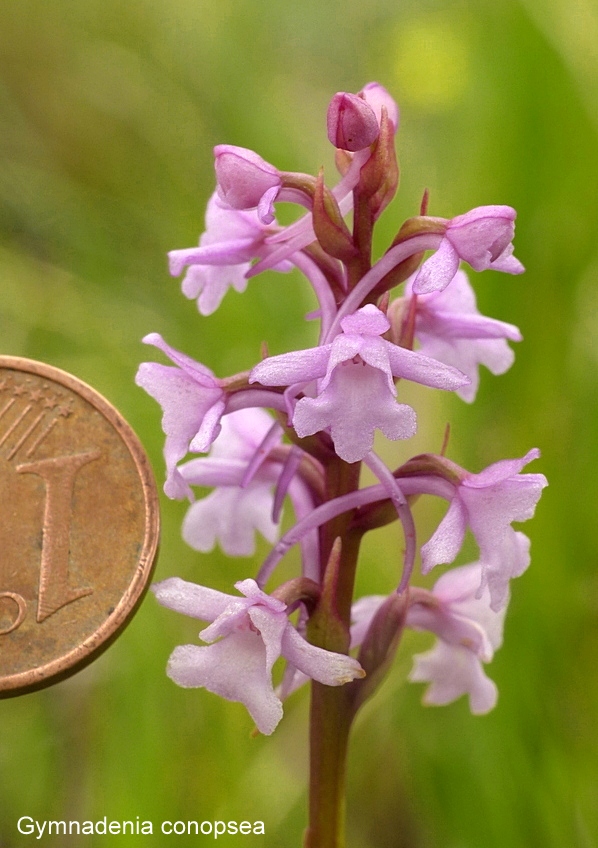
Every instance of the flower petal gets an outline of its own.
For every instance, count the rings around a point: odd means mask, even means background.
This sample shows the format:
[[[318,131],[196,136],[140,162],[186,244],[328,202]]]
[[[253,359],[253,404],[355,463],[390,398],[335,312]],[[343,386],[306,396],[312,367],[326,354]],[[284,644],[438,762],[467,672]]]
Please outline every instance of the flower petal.
[[[167,675],[179,685],[185,687],[202,687],[231,701],[240,702],[244,704],[261,733],[268,735],[272,733],[281,719],[283,712],[281,702],[274,692],[269,673],[266,667],[266,650],[259,635],[249,630],[232,633],[225,639],[205,647],[190,645],[179,646],[173,652],[168,663]]]
[[[445,705],[455,700],[464,694],[468,694],[471,712],[475,714],[485,714],[494,708],[498,694],[496,685],[484,673],[481,662],[476,655],[467,649],[439,642],[430,651],[414,656],[414,667],[408,679],[412,682],[430,682],[424,698],[424,703],[432,705]]]
[[[172,577],[151,585],[151,589],[159,603],[170,609],[204,621],[212,621],[224,612],[231,600],[231,596],[221,592],[183,580],[177,577]]]
[[[436,565],[446,563],[452,563],[461,549],[467,525],[467,515],[460,501],[455,497],[452,501],[446,514],[430,539],[421,547],[422,571],[425,575]]]
[[[350,656],[322,649],[309,643],[289,624],[284,633],[282,643],[282,655],[299,670],[311,678],[327,685],[334,686],[342,685],[354,679],[364,677],[365,673],[358,662]]]

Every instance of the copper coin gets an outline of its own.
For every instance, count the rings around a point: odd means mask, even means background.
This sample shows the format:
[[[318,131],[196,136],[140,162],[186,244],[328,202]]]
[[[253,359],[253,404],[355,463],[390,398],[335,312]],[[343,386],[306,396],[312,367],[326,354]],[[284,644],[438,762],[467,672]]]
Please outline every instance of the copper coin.
[[[97,392],[74,377],[52,366],[20,358],[0,356],[0,697],[11,696],[56,682],[89,662],[118,635],[137,608],[150,579],[156,555],[159,532],[158,497],[152,472],[140,441],[119,413]]]

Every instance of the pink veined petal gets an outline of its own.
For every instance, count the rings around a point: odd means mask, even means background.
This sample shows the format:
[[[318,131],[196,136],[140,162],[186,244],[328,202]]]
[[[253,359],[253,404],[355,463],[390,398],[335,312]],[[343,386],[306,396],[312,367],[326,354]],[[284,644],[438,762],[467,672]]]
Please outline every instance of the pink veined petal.
[[[311,678],[327,685],[334,686],[342,685],[354,679],[363,677],[365,673],[358,662],[353,657],[325,650],[310,644],[289,624],[284,633],[282,643],[282,655],[297,668]]]
[[[290,385],[294,383],[309,382],[325,374],[330,351],[330,344],[320,347],[312,348],[269,357],[256,365],[252,370],[249,377],[249,382],[259,382],[263,385],[272,386],[281,386]]]
[[[460,257],[466,261],[476,270],[481,271],[491,266],[509,247],[514,234],[514,220],[517,213],[510,207],[479,207],[463,215],[452,219],[447,226],[447,237],[452,243]]]
[[[274,423],[270,414],[260,407],[250,407],[234,411],[223,417],[221,434],[211,447],[210,458],[227,458],[248,461],[252,459],[255,451],[273,427]],[[280,431],[275,431],[274,438],[266,443],[272,447],[280,440]],[[278,438],[276,442],[276,432],[278,432]]]
[[[376,82],[372,82],[365,85],[360,93],[375,112],[378,122],[381,120],[382,107],[386,108],[388,116],[396,132],[399,126],[399,110],[396,103],[389,93],[383,86]]]
[[[160,334],[156,333],[149,333],[141,340],[146,344],[150,344],[158,348],[162,351],[183,371],[191,377],[200,385],[210,388],[214,388],[219,385],[213,373],[210,369],[183,353],[177,350],[166,343]]]
[[[422,265],[413,282],[413,292],[418,295],[445,289],[449,284],[459,269],[459,255],[449,240],[445,236],[440,243],[438,248]]]
[[[200,246],[216,245],[224,243],[233,243],[237,240],[250,239],[254,241],[261,239],[275,232],[275,228],[266,228],[259,220],[256,210],[241,210],[233,209],[221,199],[217,188],[208,201],[205,219],[205,230],[200,239]]]
[[[270,673],[275,661],[281,656],[284,634],[288,625],[288,619],[284,611],[277,613],[257,605],[248,608],[248,615],[255,629],[259,632],[266,649],[266,669]]]
[[[385,377],[389,392],[396,396],[396,387],[393,379],[393,375],[390,360],[394,346],[385,340],[377,336],[363,336],[361,342],[359,355],[366,364],[380,371]]]
[[[200,245],[192,248],[171,250],[168,254],[169,270],[172,276],[179,276],[186,266],[206,266],[213,265],[221,268],[228,266],[236,267],[240,264],[248,263],[253,258],[256,238],[252,237],[240,238]]]
[[[473,714],[485,714],[494,708],[497,700],[497,689],[495,684],[484,674],[480,660],[469,650],[440,643],[428,652],[414,656],[414,667],[409,677],[411,682],[429,682],[430,684],[424,697],[424,704],[445,705],[465,694],[469,695],[470,708]]]
[[[183,580],[177,577],[173,577],[154,584],[150,587],[160,604],[177,612],[205,621],[212,621],[224,612],[230,602],[231,596],[221,592]]]
[[[524,273],[525,269],[523,265],[517,258],[512,255],[513,251],[513,246],[509,245],[505,251],[490,264],[491,269],[516,275]]]
[[[217,542],[228,556],[250,556],[255,553],[256,543],[255,535],[258,530],[269,542],[274,543],[278,537],[278,526],[271,518],[273,496],[270,485],[257,482],[245,488],[233,486],[222,486],[190,506],[183,521],[182,534],[186,543],[196,550],[206,552],[213,550]]]
[[[492,464],[478,474],[470,474],[466,479],[465,485],[469,488],[485,488],[504,481],[519,474],[523,467],[533,460],[540,457],[540,451],[536,448],[532,448],[524,457],[510,460],[502,460]],[[528,477],[540,478],[534,481],[539,484],[545,475],[524,475]]]
[[[390,367],[394,375],[431,387],[447,390],[455,390],[468,384],[471,380],[460,371],[417,352],[402,348],[389,342],[385,342]]]
[[[416,603],[410,607],[407,615],[406,626],[415,630],[432,632],[448,645],[466,648],[479,658],[489,661],[492,657],[492,651],[483,628],[475,619],[460,614],[460,607],[456,604],[454,610],[444,605],[435,608],[427,605],[421,605]]]
[[[183,294],[188,298],[197,300],[197,308],[201,315],[206,316],[213,314],[219,307],[226,293],[231,287],[239,293],[246,291],[248,283],[246,273],[250,266],[249,262],[236,265],[214,266],[193,265],[189,267],[181,286]]]
[[[389,391],[385,376],[382,372],[364,364],[347,363],[336,368],[328,386],[317,398],[302,398],[297,404],[292,424],[300,438],[329,428],[338,455],[349,463],[359,461],[372,449],[375,429],[380,429],[388,439],[400,439],[409,438],[415,433],[416,423],[415,413],[409,406],[397,403],[393,394]]]
[[[320,391],[326,388],[336,367],[341,364],[347,362],[360,355],[365,343],[365,339],[363,336],[343,333],[335,338],[331,345],[326,346],[330,352],[325,375],[320,385]]]
[[[466,212],[451,219],[450,225],[456,229],[468,227],[475,225],[482,221],[497,219],[497,223],[503,220],[508,223],[512,223],[516,217],[516,210],[508,205],[494,204],[476,207]]]
[[[275,219],[274,203],[280,192],[280,185],[275,185],[265,191],[258,204],[257,211],[260,221],[267,225],[272,223]]]
[[[219,433],[221,415],[224,410],[224,393],[218,381],[209,369],[166,344],[159,334],[153,333],[145,337],[143,341],[161,349],[179,367],[165,366],[155,363],[143,363],[138,370],[136,382],[161,404],[163,411],[162,427],[167,437],[164,450],[168,473],[164,491],[171,497],[183,497],[189,493],[175,467],[189,449],[200,451],[206,450]]]
[[[490,594],[487,587],[481,585],[482,581],[483,563],[477,562],[464,566],[454,568],[442,575],[433,588],[431,595],[436,600],[436,604],[425,601],[419,602],[416,596],[407,616],[407,625],[416,629],[423,629],[431,631],[448,644],[466,648],[474,653],[485,662],[489,662],[502,641],[502,631],[506,607],[496,610],[490,607]]]
[[[432,536],[421,548],[422,572],[426,575],[435,565],[453,562],[460,550],[463,542],[467,525],[467,516],[463,507],[458,498],[454,497],[445,516]]]
[[[490,607],[493,611],[498,612],[505,609],[509,600],[509,580],[519,576],[526,570],[530,563],[530,540],[526,535],[509,527],[505,533],[501,544],[496,546],[493,556],[483,563],[484,567],[482,582],[479,591],[480,595],[486,586],[490,596]]]
[[[176,469],[176,464],[188,451],[190,442],[199,438],[205,450],[218,434],[220,415],[224,407],[222,390],[215,384],[211,387],[198,384],[189,374],[176,367],[152,363],[141,363],[136,376],[136,384],[143,388],[161,405],[163,412],[162,427],[166,437],[164,452],[167,469],[166,493],[171,497],[184,497],[191,492]]]
[[[521,475],[520,478],[510,479],[484,490],[468,488],[462,485],[458,496],[468,511],[470,527],[478,539],[493,535],[498,536],[503,534],[513,521],[525,521],[532,517],[541,494],[542,486],[530,481],[522,479],[533,475]]]
[[[236,589],[240,592],[254,604],[259,604],[274,613],[279,613],[285,611],[287,605],[281,600],[271,596],[264,591],[253,578],[247,578],[234,584]]]
[[[381,595],[374,595],[370,596],[364,596],[360,598],[352,604],[351,613],[351,649],[358,647],[363,643],[365,636],[374,617],[381,606],[387,600],[387,596]]]
[[[212,643],[223,637],[227,637],[238,630],[247,629],[247,613],[248,607],[252,604],[245,598],[234,596],[229,596],[229,602],[226,608],[210,625],[199,632],[200,638],[207,643]]]
[[[451,339],[488,340],[509,339],[513,341],[522,341],[522,335],[516,326],[477,314],[468,314],[437,310],[429,316],[425,322],[421,322],[425,333],[431,334],[435,331],[444,337]]]
[[[344,150],[353,151],[364,149],[373,143],[378,136],[380,131],[375,112],[365,99],[353,94],[339,91],[332,99],[329,105],[327,115],[327,131],[329,141],[335,146]]]
[[[506,603],[499,609],[494,609],[491,605],[491,593],[484,580],[485,563],[479,561],[467,565],[454,568],[446,572],[436,581],[432,592],[448,615],[473,622],[480,627],[484,635],[483,651],[477,654],[485,661],[490,661],[494,652],[502,643],[502,632],[506,609]]]
[[[446,604],[461,603],[466,600],[474,597],[480,585],[482,569],[480,562],[454,568],[446,572],[438,578],[433,588],[433,595]]]
[[[358,356],[367,364],[384,373],[389,391],[396,396],[396,391],[389,362],[387,343],[377,335],[355,334],[346,332],[337,336],[332,343],[326,373],[319,386],[320,393],[326,389],[337,367],[343,363],[348,363]]]
[[[220,432],[220,421],[225,408],[225,401],[220,399],[208,408],[202,420],[200,428],[189,444],[189,449],[194,452],[206,452]]]
[[[250,149],[228,145],[218,145],[214,148],[215,166],[218,184],[218,193],[221,199],[235,209],[245,210],[257,207],[264,194],[270,189],[280,187],[281,183],[280,173],[271,165]]]
[[[415,337],[419,343],[419,352],[443,363],[457,368],[471,379],[470,384],[457,389],[457,394],[468,403],[474,401],[479,383],[479,365],[485,365],[493,374],[503,374],[512,364],[515,356],[505,340],[520,341],[521,337],[518,327],[478,314],[474,292],[464,271],[459,270],[449,285],[445,290],[419,296],[416,305]],[[405,297],[409,299],[412,295],[412,282],[408,281],[405,290]],[[405,299],[394,302],[405,309]]]
[[[512,364],[514,360],[514,354],[504,339],[456,339],[428,336],[420,333],[419,338],[421,352],[450,366],[457,368],[470,379],[470,383],[457,389],[456,394],[466,402],[472,402],[475,398],[480,381],[479,366],[483,365],[496,375],[504,373]]]
[[[259,635],[248,630],[234,633],[212,645],[204,647],[186,645],[177,647],[172,654],[168,663],[167,674],[179,685],[185,687],[202,687],[231,701],[240,702],[244,704],[261,733],[271,735],[281,719],[283,712],[281,703],[274,692],[269,674],[266,667],[266,650]]]
[[[387,332],[390,327],[390,323],[384,313],[372,304],[368,304],[353,313],[345,316],[340,323],[342,329],[344,333],[349,334],[379,336]]]

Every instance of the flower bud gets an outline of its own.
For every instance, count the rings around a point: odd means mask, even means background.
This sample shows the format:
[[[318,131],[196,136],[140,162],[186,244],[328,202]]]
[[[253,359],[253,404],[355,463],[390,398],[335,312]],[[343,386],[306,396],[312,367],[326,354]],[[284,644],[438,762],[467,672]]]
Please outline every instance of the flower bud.
[[[371,598],[375,612],[367,628],[360,641],[361,645],[357,659],[365,672],[365,678],[348,683],[348,691],[352,700],[352,706],[354,713],[374,693],[384,678],[393,660],[405,626],[409,603],[409,595],[407,591],[400,594],[395,592],[377,606],[375,596]],[[370,606],[370,598],[363,598],[353,606],[354,624],[351,631],[353,643],[364,623],[359,621],[359,614],[355,615],[360,609],[365,612]]]
[[[258,214],[263,223],[269,224],[274,220],[273,203],[279,193],[282,182],[281,173],[252,150],[230,145],[217,145],[214,149],[216,174],[218,186],[217,188],[220,198],[232,208],[242,210],[258,208]]]
[[[338,92],[333,98],[329,106],[327,116],[327,131],[329,140],[335,147],[354,152],[368,147],[375,141],[379,134],[379,125],[374,111],[362,97],[350,93]]]

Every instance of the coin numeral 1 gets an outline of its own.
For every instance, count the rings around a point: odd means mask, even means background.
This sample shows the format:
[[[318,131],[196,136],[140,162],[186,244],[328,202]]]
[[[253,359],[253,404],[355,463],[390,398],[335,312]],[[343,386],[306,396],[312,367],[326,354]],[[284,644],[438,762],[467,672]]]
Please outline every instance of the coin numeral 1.
[[[94,591],[91,587],[71,588],[68,581],[69,544],[72,509],[72,499],[76,475],[82,467],[95,460],[101,455],[99,450],[91,450],[83,453],[66,456],[50,458],[19,465],[16,469],[18,473],[31,473],[40,476],[45,482],[46,492],[37,614],[36,619],[41,622],[65,605]]]

